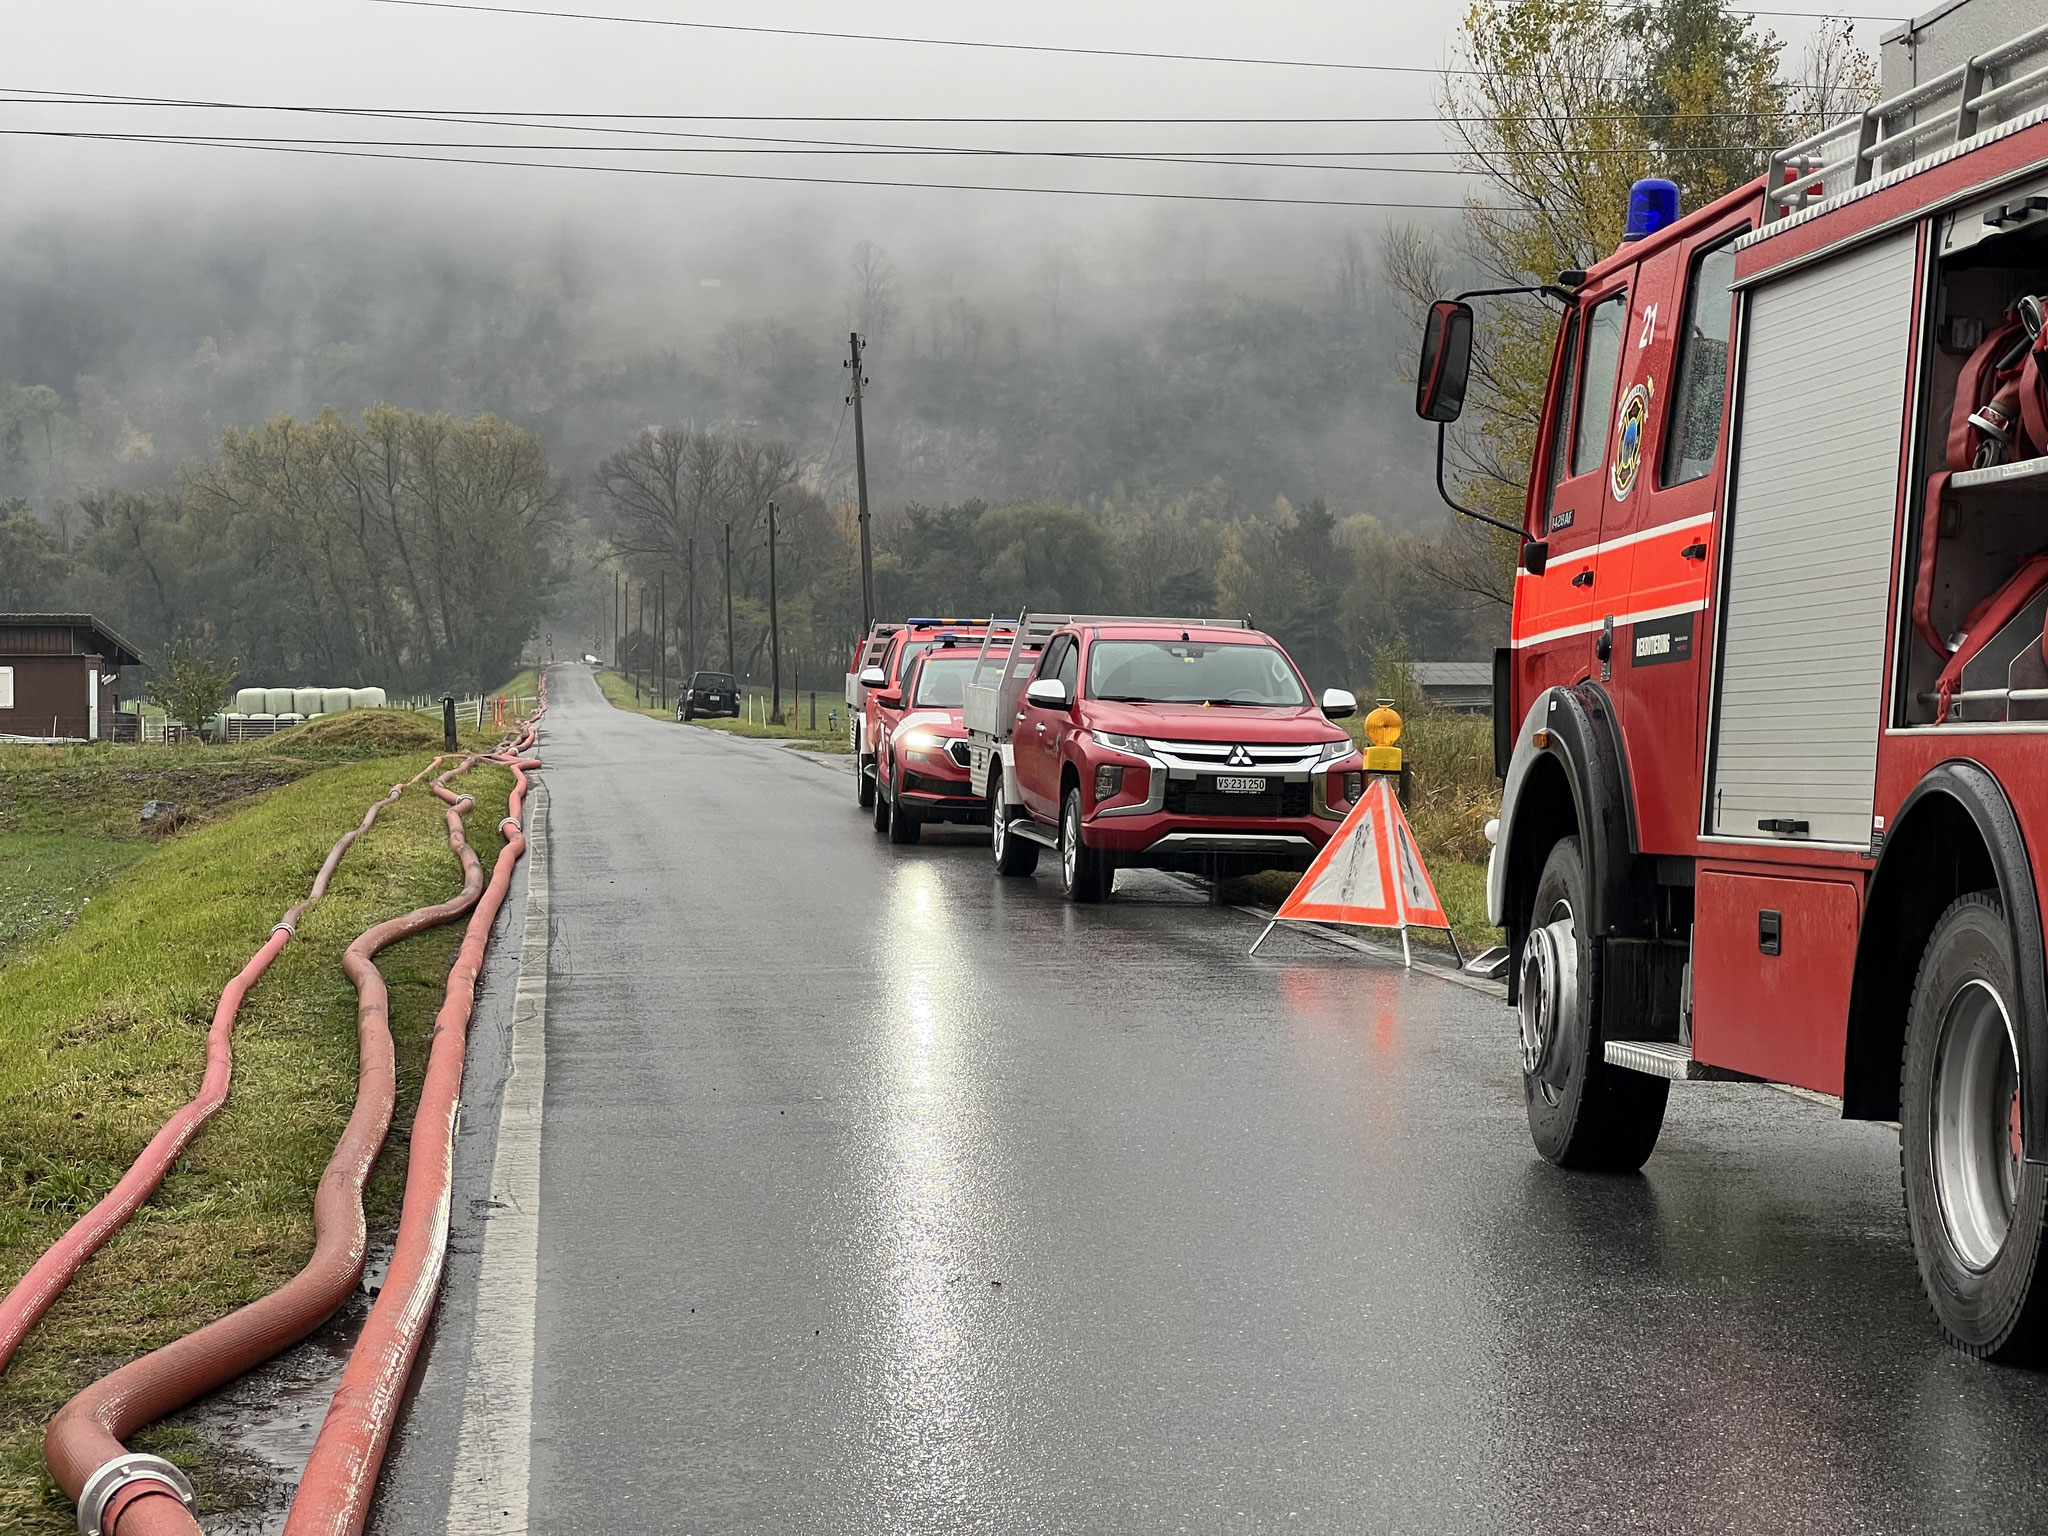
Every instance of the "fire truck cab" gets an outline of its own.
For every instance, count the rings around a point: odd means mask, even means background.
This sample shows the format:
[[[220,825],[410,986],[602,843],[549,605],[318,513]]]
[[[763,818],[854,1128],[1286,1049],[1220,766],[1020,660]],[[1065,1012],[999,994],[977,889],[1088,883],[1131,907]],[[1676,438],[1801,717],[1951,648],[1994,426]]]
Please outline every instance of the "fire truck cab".
[[[2048,970],[2044,970],[2041,879],[2048,866],[2048,208],[2048,28],[1982,35],[2001,0],[1963,0],[1885,41],[1886,101],[1778,153],[1759,181],[1681,218],[1671,183],[1638,183],[1622,248],[1547,290],[1564,305],[1524,514],[1510,640],[1496,658],[1495,755],[1504,793],[1487,880],[1490,914],[1507,931],[1530,1131],[1542,1155],[1565,1167],[1635,1169],[1654,1148],[1672,1081],[1727,1079],[1792,1084],[1838,1098],[1845,1117],[1899,1122],[1907,1219],[1932,1310],[1951,1341],[1979,1357],[2017,1357],[2048,1343]],[[1460,300],[1432,307],[1417,409],[1442,425],[1461,410],[1474,313]]]

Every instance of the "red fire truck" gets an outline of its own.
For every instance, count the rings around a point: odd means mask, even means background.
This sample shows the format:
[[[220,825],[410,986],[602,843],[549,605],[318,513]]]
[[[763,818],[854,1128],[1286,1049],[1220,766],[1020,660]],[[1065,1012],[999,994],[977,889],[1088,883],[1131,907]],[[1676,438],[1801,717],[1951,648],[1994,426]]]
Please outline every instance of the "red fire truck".
[[[1635,1169],[1653,1150],[1671,1081],[1733,1078],[1790,1084],[1838,1097],[1845,1117],[1899,1122],[1906,1212],[1927,1296],[1951,1341],[1979,1357],[2018,1357],[2048,1344],[2048,996],[2040,890],[2048,859],[2048,349],[2048,27],[1985,37],[1986,0],[1965,0],[1886,40],[1886,101],[1777,154],[1760,181],[1681,218],[1670,182],[1638,183],[1622,248],[1544,290],[1564,308],[1522,526],[1510,645],[1495,657],[1495,756],[1505,787],[1487,879],[1491,918],[1506,929],[1531,1132],[1542,1155],[1566,1167]],[[1419,375],[1418,411],[1442,425],[1462,408],[1474,312],[1460,298],[1433,306]]]

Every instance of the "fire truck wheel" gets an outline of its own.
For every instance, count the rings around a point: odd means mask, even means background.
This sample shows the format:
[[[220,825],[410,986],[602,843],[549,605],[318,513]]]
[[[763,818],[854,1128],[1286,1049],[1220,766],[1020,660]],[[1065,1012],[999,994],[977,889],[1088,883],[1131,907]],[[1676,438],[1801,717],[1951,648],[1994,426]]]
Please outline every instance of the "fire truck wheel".
[[[871,766],[865,757],[856,752],[855,758],[857,801],[861,809],[873,809],[877,798],[875,780],[870,771]]]
[[[879,767],[873,778],[867,778],[867,791],[872,811],[872,824],[876,832],[883,833],[889,832],[892,816],[892,808],[889,798],[881,792],[879,784]]]
[[[906,809],[901,790],[900,774],[893,785],[891,797],[893,808],[888,830],[888,839],[893,844],[916,844],[921,835],[921,822],[915,813]]]
[[[989,797],[991,824],[991,844],[995,867],[999,875],[1016,877],[1029,876],[1035,871],[1038,860],[1039,849],[1037,844],[1016,836],[1010,830],[999,776],[993,773],[990,778]]]
[[[1635,1172],[1650,1155],[1660,1130],[1669,1088],[1667,1080],[1607,1065],[1598,1028],[1602,981],[1598,954],[1588,939],[1589,885],[1577,837],[1567,837],[1553,845],[1537,885],[1528,934],[1522,949],[1519,995],[1526,1105],[1531,1135],[1540,1154],[1560,1167],[1617,1172]]]
[[[2048,1210],[2048,1169],[2023,1161],[2015,1031],[2022,1018],[2010,930],[1996,893],[1978,892],[1959,897],[1939,919],[1922,958],[1909,1010],[1901,1080],[1901,1175],[1907,1214],[1923,1285],[1939,1323],[1954,1344],[1976,1357],[2009,1360],[2039,1358],[2048,1301],[2040,1267]]]
[[[1088,849],[1082,837],[1082,801],[1079,786],[1069,788],[1063,807],[1060,841],[1062,889],[1068,900],[1078,903],[1095,903],[1106,899],[1113,878],[1107,856],[1098,850]]]

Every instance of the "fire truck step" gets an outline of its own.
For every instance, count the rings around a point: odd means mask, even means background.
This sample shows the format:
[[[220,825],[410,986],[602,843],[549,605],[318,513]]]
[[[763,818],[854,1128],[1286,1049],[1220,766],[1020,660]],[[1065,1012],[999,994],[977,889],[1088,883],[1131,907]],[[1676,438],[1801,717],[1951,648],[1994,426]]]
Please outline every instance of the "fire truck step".
[[[1687,1046],[1672,1042],[1654,1041],[1607,1041],[1603,1047],[1607,1064],[1676,1081],[1720,1081],[1751,1082],[1760,1080],[1749,1075],[1695,1061]]]
[[[1012,836],[1019,836],[1057,852],[1059,845],[1059,835],[1055,829],[1046,827],[1027,817],[1018,817],[1010,821],[1008,830]]]

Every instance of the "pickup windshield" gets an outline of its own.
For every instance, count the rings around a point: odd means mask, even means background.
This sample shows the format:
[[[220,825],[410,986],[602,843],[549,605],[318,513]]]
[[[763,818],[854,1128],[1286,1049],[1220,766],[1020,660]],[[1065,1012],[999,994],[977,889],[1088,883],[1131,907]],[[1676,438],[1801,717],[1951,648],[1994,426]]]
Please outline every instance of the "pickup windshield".
[[[1091,649],[1088,680],[1089,696],[1106,701],[1301,706],[1309,700],[1289,661],[1274,646],[1254,643],[1198,643],[1140,640],[1097,640]]]
[[[974,653],[955,656],[930,656],[924,662],[917,680],[913,704],[918,707],[941,708],[962,708],[964,701],[964,690],[976,667],[977,659]]]

